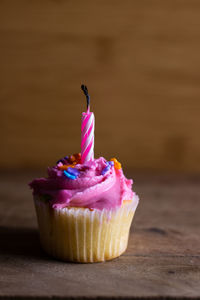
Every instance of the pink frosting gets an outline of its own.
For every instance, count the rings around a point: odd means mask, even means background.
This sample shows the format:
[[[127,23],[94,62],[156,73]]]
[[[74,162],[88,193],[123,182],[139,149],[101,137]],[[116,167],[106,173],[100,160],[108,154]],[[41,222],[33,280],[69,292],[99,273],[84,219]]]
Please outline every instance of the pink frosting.
[[[86,207],[92,209],[113,209],[121,206],[124,200],[132,200],[135,193],[132,190],[133,181],[126,178],[123,173],[122,169],[117,169],[113,166],[103,175],[101,174],[103,169],[106,167],[106,160],[102,157],[82,164],[77,164],[75,167],[79,172],[77,179],[73,180],[66,177],[61,169],[59,171],[59,164],[48,169],[48,178],[38,178],[34,180],[29,184],[33,190],[33,195],[46,195],[50,196],[50,203],[53,208],[74,207]]]

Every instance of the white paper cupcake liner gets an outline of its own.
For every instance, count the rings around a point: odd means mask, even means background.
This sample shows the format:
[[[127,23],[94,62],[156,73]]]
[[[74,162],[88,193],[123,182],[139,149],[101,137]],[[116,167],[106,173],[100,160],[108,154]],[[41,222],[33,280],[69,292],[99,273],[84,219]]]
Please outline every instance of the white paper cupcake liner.
[[[98,209],[91,210],[87,208],[72,208],[52,209],[47,201],[45,201],[38,197],[34,197],[35,206],[36,210],[40,234],[40,238],[42,246],[47,253],[61,260],[86,263],[89,262],[98,262],[108,260],[119,256],[126,250],[128,241],[130,225],[138,203],[138,198],[135,194],[133,201],[125,202],[121,207],[114,210],[96,210]]]

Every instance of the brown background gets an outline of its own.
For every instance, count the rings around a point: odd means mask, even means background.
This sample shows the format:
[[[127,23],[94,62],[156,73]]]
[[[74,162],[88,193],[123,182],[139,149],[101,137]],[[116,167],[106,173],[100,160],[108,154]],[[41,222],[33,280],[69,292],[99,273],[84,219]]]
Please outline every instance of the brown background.
[[[96,116],[95,156],[103,155],[108,158],[115,156],[121,160],[124,166],[136,169],[200,172],[200,144],[199,137],[200,121],[199,117],[200,99],[200,1],[189,0],[185,1],[138,0],[134,1],[109,0],[63,1],[10,0],[0,2],[0,94],[1,108],[0,112],[1,130],[0,168],[35,168],[53,164],[56,160],[64,155],[80,151],[80,113],[85,110],[85,99],[80,90],[80,83],[86,83],[91,94],[92,108]]]

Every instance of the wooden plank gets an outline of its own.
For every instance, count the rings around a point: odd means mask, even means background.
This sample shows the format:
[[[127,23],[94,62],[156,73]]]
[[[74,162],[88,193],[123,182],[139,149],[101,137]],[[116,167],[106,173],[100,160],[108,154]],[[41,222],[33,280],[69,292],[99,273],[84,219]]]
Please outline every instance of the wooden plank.
[[[188,171],[200,171],[200,165],[196,163],[200,158],[200,145],[198,137],[200,101],[199,71],[200,67],[199,55],[200,49],[200,41],[199,34],[200,20],[199,16],[200,4],[198,0],[142,1],[127,1],[123,6],[120,0],[112,1],[41,1],[10,0],[0,2],[0,62],[1,66],[0,83],[0,94],[1,108],[0,112],[2,145],[0,151],[0,167],[11,168],[36,167],[50,165],[60,156],[80,151],[80,116],[85,107],[80,88],[82,82],[88,84],[92,98],[92,108],[95,112],[96,120],[96,156],[104,155],[108,158],[116,155],[126,166],[142,169],[158,169]]]
[[[27,182],[36,176],[36,173],[5,172],[0,174],[0,194],[1,198],[0,207],[0,263],[1,267],[0,286],[0,297],[41,297],[45,299],[52,297],[61,297],[71,298],[84,297],[89,299],[99,297],[130,297],[134,299],[139,298],[152,297],[189,298],[200,297],[200,234],[199,217],[200,203],[199,199],[200,193],[199,184],[200,178],[196,176],[187,176],[144,174],[135,174],[135,189],[140,196],[141,200],[133,222],[128,249],[124,255],[119,258],[109,262],[96,264],[77,264],[65,263],[51,259],[41,251],[37,231],[36,219],[30,191],[27,187]],[[132,178],[133,172],[127,172]],[[38,176],[42,174],[37,172]]]

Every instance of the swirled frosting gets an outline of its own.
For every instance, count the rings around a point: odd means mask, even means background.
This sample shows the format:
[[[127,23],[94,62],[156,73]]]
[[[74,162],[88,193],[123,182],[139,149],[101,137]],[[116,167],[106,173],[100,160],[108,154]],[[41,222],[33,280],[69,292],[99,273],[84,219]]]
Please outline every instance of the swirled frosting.
[[[50,205],[54,208],[75,207],[83,207],[93,209],[111,209],[120,207],[125,200],[132,200],[135,194],[132,190],[133,181],[128,179],[124,176],[123,171],[120,167],[116,167],[116,164],[108,162],[105,158],[101,157],[82,164],[79,161],[72,166],[77,173],[76,178],[70,178],[65,175],[67,175],[66,171],[70,162],[58,162],[56,166],[48,168],[48,178],[39,178],[35,179],[28,185],[33,189],[33,195],[45,196],[49,196]]]

